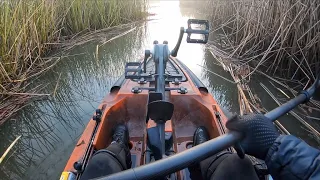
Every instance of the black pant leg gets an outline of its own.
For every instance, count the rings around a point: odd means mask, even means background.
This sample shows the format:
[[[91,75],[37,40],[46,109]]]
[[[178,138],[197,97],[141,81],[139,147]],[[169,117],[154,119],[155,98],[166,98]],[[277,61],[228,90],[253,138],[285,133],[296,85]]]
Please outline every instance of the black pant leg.
[[[215,179],[217,180],[221,179],[226,180],[242,180],[246,179],[251,180],[257,180],[259,179],[252,164],[250,160],[246,157],[244,159],[240,159],[237,154],[223,153],[220,155],[215,155],[211,157],[208,158],[200,163],[200,166],[203,177],[203,179],[211,180]]]
[[[116,143],[112,143],[105,149],[100,150],[95,153],[91,158],[88,163],[80,179],[82,180],[86,180],[108,175],[122,171],[132,167],[130,163],[130,166],[126,163],[129,162],[131,163],[131,157],[130,152],[118,144]]]

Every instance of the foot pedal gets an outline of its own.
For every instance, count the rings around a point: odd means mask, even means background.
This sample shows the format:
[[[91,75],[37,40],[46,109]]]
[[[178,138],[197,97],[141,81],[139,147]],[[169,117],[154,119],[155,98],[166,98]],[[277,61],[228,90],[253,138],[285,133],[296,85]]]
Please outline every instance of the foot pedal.
[[[186,29],[186,33],[188,34],[187,38],[187,42],[190,43],[198,43],[205,44],[208,42],[209,32],[209,24],[208,20],[190,19],[188,21],[188,29]],[[193,34],[203,35],[203,37],[199,39],[192,39],[191,36]],[[195,25],[200,28],[195,29],[191,27],[194,26],[195,26]]]

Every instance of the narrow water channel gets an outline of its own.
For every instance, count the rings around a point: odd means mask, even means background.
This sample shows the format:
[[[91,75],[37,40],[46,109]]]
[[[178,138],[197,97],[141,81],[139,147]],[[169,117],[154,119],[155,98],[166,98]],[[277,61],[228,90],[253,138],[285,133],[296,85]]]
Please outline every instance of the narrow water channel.
[[[95,57],[97,42],[92,42],[76,47],[70,51],[71,56],[63,59],[51,70],[33,83],[48,84],[42,93],[56,93],[48,99],[34,102],[22,109],[17,115],[0,127],[0,153],[1,155],[16,137],[23,135],[0,167],[0,179],[6,180],[11,179],[58,179],[78,139],[99,103],[108,92],[111,86],[124,71],[125,62],[140,60],[145,48],[150,48],[154,39],[161,42],[166,39],[173,48],[179,35],[179,27],[184,26],[189,18],[201,18],[200,11],[193,8],[191,3],[182,3],[178,1],[151,1],[149,12],[156,15],[150,17],[151,20],[144,23],[140,27],[124,36],[100,47],[98,57]],[[230,79],[229,73],[224,71],[220,66],[215,65],[215,61],[209,52],[205,50],[205,46],[197,44],[188,44],[183,40],[178,56],[200,79],[207,86],[214,97],[227,112],[239,112],[237,89],[235,85],[228,82],[206,71],[202,66]],[[299,124],[294,125],[287,116],[283,121],[285,126],[293,133],[305,139],[313,145],[318,146]],[[276,106],[270,99],[267,94],[260,93],[262,100],[269,111]],[[258,82],[262,77],[258,76],[254,78],[257,93],[261,92]]]

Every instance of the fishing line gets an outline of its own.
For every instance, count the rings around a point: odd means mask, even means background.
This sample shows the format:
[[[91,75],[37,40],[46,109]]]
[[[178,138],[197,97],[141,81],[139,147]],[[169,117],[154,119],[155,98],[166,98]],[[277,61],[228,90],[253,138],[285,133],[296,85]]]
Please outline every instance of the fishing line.
[[[223,79],[233,84],[237,84],[237,83],[222,76],[216,73],[215,73],[208,69],[198,64],[197,65],[201,67],[205,70]]]

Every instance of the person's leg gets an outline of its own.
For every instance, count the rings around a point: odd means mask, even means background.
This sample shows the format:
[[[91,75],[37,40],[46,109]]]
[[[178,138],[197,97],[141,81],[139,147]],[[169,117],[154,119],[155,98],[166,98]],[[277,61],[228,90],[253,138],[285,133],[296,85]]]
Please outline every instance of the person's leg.
[[[91,179],[103,176],[105,176],[125,170],[131,168],[131,156],[130,151],[128,146],[129,140],[128,130],[126,126],[121,125],[116,127],[113,136],[113,142],[105,149],[100,150],[95,153],[91,158],[88,163],[80,179],[83,180]]]
[[[87,166],[81,177],[81,180],[86,180],[108,175],[122,171],[128,169],[126,162],[127,153],[126,153],[124,148],[122,147],[117,143],[112,143],[114,144],[111,144],[105,149],[100,150],[95,153],[89,161]]]
[[[201,172],[202,172],[203,179],[211,179],[238,180],[236,179],[242,180],[244,179],[257,180],[259,179],[252,164],[250,160],[246,157],[244,159],[240,159],[237,154],[232,153],[227,151],[223,151],[223,152],[217,154],[213,156],[208,158],[200,163]]]
[[[248,158],[240,159],[237,154],[234,154],[228,151],[223,151],[216,154],[204,160],[198,164],[193,166],[200,166],[201,173],[203,179],[258,179],[258,177],[251,162]],[[193,146],[195,146],[205,142],[210,139],[209,134],[205,127],[198,127],[194,133],[193,142]],[[194,177],[194,175],[190,175],[190,178]]]

